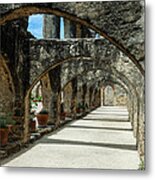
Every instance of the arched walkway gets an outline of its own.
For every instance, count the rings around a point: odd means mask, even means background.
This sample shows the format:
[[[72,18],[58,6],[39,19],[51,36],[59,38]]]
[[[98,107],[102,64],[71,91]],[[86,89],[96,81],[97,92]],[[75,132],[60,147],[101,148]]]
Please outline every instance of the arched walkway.
[[[50,122],[56,129],[60,127],[62,120],[60,116],[70,109],[71,118],[72,122],[56,135],[50,137],[50,135],[40,141],[41,145],[48,144],[53,145],[55,142],[55,147],[65,144],[66,151],[71,147],[71,155],[73,151],[72,145],[75,147],[79,146],[92,147],[88,150],[92,151],[95,159],[97,158],[96,153],[107,153],[105,148],[109,148],[108,152],[113,152],[122,157],[129,156],[131,164],[135,162],[135,166],[132,168],[137,168],[138,160],[136,151],[138,147],[139,154],[144,154],[144,70],[143,66],[144,56],[144,23],[143,25],[144,5],[142,2],[123,2],[123,6],[118,2],[91,2],[81,3],[73,2],[69,3],[21,4],[1,5],[1,13],[0,22],[2,33],[1,42],[2,45],[1,52],[8,66],[8,85],[15,99],[13,107],[17,108],[20,120],[20,143],[26,143],[31,140],[29,127],[30,113],[30,96],[33,88],[40,82],[43,94],[49,88],[46,99],[50,99],[44,103],[47,109],[49,107]],[[48,36],[51,38],[38,40],[33,38],[32,34],[27,31],[27,23],[28,16],[39,13],[46,15],[48,14],[58,18],[63,17],[66,24],[66,29],[71,33],[70,27],[71,22],[76,23],[76,35],[65,35],[71,39],[60,40],[58,36]],[[100,35],[102,39],[94,39],[83,37],[80,28],[84,28],[83,27]],[[121,96],[118,92],[127,98],[126,102],[120,106]],[[105,164],[101,162],[97,164],[103,168],[107,165],[110,169],[110,164]],[[64,99],[65,93],[70,95],[67,104]],[[95,148],[104,147],[101,151],[96,152]],[[110,154],[109,159],[113,162],[115,157]],[[71,163],[67,165],[64,158],[64,166],[72,167]],[[88,157],[85,160],[93,169]],[[48,167],[54,165],[45,163],[43,166]],[[30,156],[36,151],[29,151]],[[116,158],[115,169],[119,159]],[[116,102],[118,102],[117,107],[113,107]],[[103,104],[107,107],[98,107]],[[79,114],[77,109],[82,109]],[[82,150],[78,149],[77,155]],[[10,73],[13,79],[9,79]],[[65,108],[64,103],[68,106],[70,107]],[[60,164],[56,160],[52,162]],[[4,71],[4,67],[2,71],[0,68],[0,73]],[[124,149],[129,152],[125,154]],[[79,165],[75,163],[75,168]],[[99,131],[97,135],[95,131]],[[37,144],[34,148],[38,148]],[[121,152],[117,151],[121,148]],[[59,159],[58,154],[55,155]],[[16,164],[16,160],[12,162]],[[42,153],[42,150],[37,152]],[[101,97],[103,102],[101,104]]]

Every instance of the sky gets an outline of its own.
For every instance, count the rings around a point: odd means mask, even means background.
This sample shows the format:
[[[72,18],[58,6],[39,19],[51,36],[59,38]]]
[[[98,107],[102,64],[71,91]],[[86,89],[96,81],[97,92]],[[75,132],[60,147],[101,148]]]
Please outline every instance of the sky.
[[[43,38],[43,32],[42,34],[43,28],[43,15],[38,14],[36,15],[29,16],[29,20],[28,31],[29,31],[37,38],[39,38],[37,39]]]
[[[35,15],[29,16],[29,20],[28,31],[29,31],[38,39],[44,38],[43,37],[43,15],[39,14]],[[61,26],[60,31],[60,39],[64,39],[64,22],[62,16],[60,19],[60,28]]]
[[[43,37],[43,15],[41,14],[36,14],[38,15],[33,15],[29,16],[29,20],[28,31],[29,31],[38,39],[42,39]],[[60,19],[60,39],[64,39],[64,21],[62,17]],[[97,33],[95,38],[97,39],[100,38],[100,35],[98,34]]]

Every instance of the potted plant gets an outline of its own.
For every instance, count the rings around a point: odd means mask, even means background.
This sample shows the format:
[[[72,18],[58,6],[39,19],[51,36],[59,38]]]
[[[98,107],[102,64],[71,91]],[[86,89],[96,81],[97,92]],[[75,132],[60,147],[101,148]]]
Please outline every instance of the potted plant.
[[[66,114],[66,112],[64,110],[64,103],[62,102],[60,106],[60,118],[61,120],[65,120]]]
[[[38,102],[42,102],[43,99],[42,96],[38,96],[37,100],[38,98]]]
[[[78,103],[78,107],[77,105],[76,111],[77,113],[81,113],[81,103]]]
[[[43,109],[36,115],[38,122],[39,126],[42,127],[46,127],[47,125],[49,115],[47,114],[49,114],[47,110]]]
[[[12,119],[12,116],[8,116],[10,117],[7,117],[6,125],[7,125],[9,132],[9,133],[13,133],[13,130],[16,124],[16,121]]]
[[[65,120],[66,114],[66,112],[61,112],[60,114],[60,118],[61,120]]]
[[[0,116],[0,145],[3,146],[7,144],[8,142],[8,136],[9,130],[6,123],[6,117],[2,116]]]
[[[35,114],[34,116],[34,111],[30,113],[30,119],[29,124],[30,132],[35,132],[36,130],[36,121],[34,120]]]

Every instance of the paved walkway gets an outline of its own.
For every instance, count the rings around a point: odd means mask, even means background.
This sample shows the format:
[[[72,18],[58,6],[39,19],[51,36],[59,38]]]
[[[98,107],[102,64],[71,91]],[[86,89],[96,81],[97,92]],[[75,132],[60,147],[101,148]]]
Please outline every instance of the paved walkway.
[[[138,154],[136,148],[136,141],[133,134],[130,122],[128,120],[128,113],[126,107],[100,107],[95,110],[82,119],[69,123],[65,127],[58,131],[49,135],[45,136],[40,140],[30,149],[4,165],[4,166],[23,167],[36,167],[69,168],[77,168],[110,169],[138,169],[139,161]]]

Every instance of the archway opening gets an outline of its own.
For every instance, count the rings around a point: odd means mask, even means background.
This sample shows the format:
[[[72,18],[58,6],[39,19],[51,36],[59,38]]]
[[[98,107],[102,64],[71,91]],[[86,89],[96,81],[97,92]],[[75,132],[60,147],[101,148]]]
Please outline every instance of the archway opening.
[[[107,85],[104,90],[104,105],[107,106],[113,106],[114,104],[114,90],[112,86],[108,85]]]

